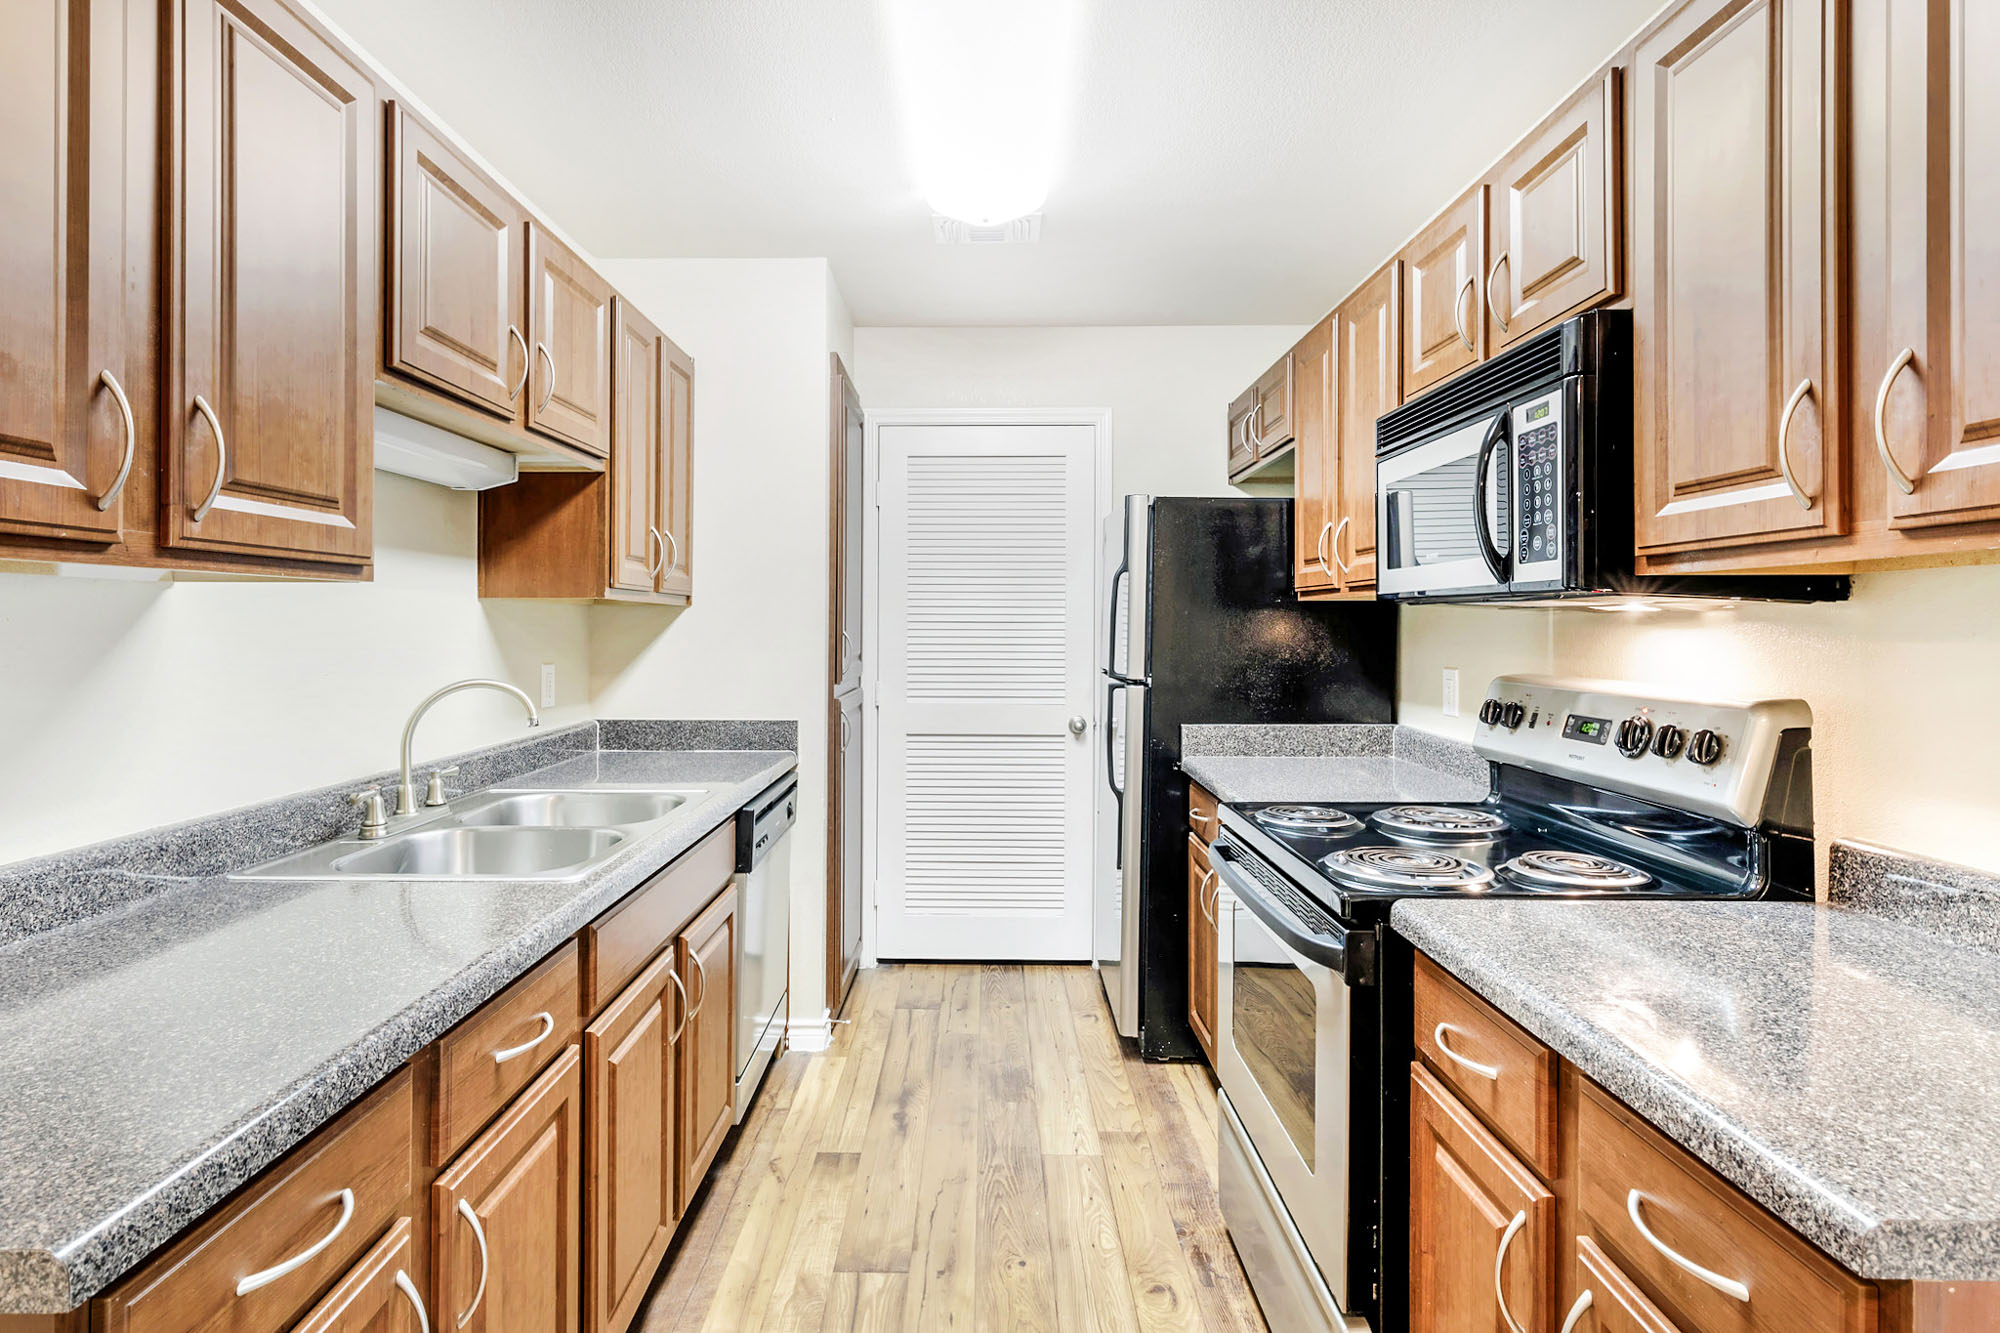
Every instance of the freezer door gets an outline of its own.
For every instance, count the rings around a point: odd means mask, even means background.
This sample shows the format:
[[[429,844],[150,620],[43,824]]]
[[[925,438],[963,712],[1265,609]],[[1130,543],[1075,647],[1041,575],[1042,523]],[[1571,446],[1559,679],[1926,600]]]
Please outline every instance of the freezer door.
[[[1147,633],[1148,579],[1151,543],[1151,496],[1129,495],[1124,498],[1119,512],[1105,521],[1103,569],[1108,580],[1105,670],[1112,676],[1130,680],[1145,680],[1148,666]]]
[[[1113,680],[1108,684],[1105,727],[1107,742],[1099,787],[1096,870],[1093,900],[1093,948],[1118,1032],[1126,1037],[1138,1036],[1139,978],[1138,940],[1143,829],[1143,753],[1147,688]]]

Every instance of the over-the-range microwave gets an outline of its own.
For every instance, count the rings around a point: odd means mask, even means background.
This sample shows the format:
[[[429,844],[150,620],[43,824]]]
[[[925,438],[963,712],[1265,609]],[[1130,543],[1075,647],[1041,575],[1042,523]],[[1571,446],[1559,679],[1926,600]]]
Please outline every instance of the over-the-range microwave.
[[[1377,587],[1380,598],[1405,601],[1522,602],[1636,598],[1845,600],[1851,582],[1846,576],[1643,576],[1635,575],[1632,359],[1632,323],[1629,310],[1604,310],[1578,315],[1438,385],[1377,420]]]

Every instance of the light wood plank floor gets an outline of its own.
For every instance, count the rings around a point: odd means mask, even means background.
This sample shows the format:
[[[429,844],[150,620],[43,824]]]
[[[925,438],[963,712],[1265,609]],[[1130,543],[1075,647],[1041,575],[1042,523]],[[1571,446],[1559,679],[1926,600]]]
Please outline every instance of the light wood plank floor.
[[[1118,1040],[1097,979],[1088,967],[909,965],[861,972],[830,1051],[790,1054],[775,1066],[752,1114],[720,1158],[634,1326],[635,1330],[1076,1330],[1264,1330],[1220,1218],[1215,1191],[1217,1094],[1205,1066],[1145,1064]]]

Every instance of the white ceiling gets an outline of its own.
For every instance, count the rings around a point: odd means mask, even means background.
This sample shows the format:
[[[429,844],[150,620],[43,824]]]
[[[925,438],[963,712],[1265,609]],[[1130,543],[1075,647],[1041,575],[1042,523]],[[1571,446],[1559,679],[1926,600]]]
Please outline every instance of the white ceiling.
[[[1662,0],[1081,0],[1083,35],[1066,143],[1039,244],[1016,247],[940,247],[907,164],[878,0],[318,0],[319,6],[585,246],[602,257],[828,257],[857,322],[864,325],[1306,323],[1318,317],[1646,20]]]

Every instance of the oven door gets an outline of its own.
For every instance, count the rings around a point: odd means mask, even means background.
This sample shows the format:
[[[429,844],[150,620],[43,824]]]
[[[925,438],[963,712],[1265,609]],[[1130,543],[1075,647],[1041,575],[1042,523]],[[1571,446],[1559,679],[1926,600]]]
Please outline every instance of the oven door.
[[[1318,1273],[1342,1311],[1352,1310],[1348,1292],[1350,1217],[1350,1059],[1352,1003],[1343,954],[1325,948],[1329,934],[1345,935],[1329,921],[1309,922],[1258,879],[1276,872],[1251,864],[1233,847],[1219,842],[1210,849],[1220,882],[1216,901],[1219,941],[1216,1039],[1219,1081],[1247,1141]]]
[[[1512,412],[1501,407],[1427,441],[1406,447],[1377,460],[1378,591],[1383,597],[1467,596],[1504,591],[1510,582],[1509,555],[1514,482],[1510,446]]]

